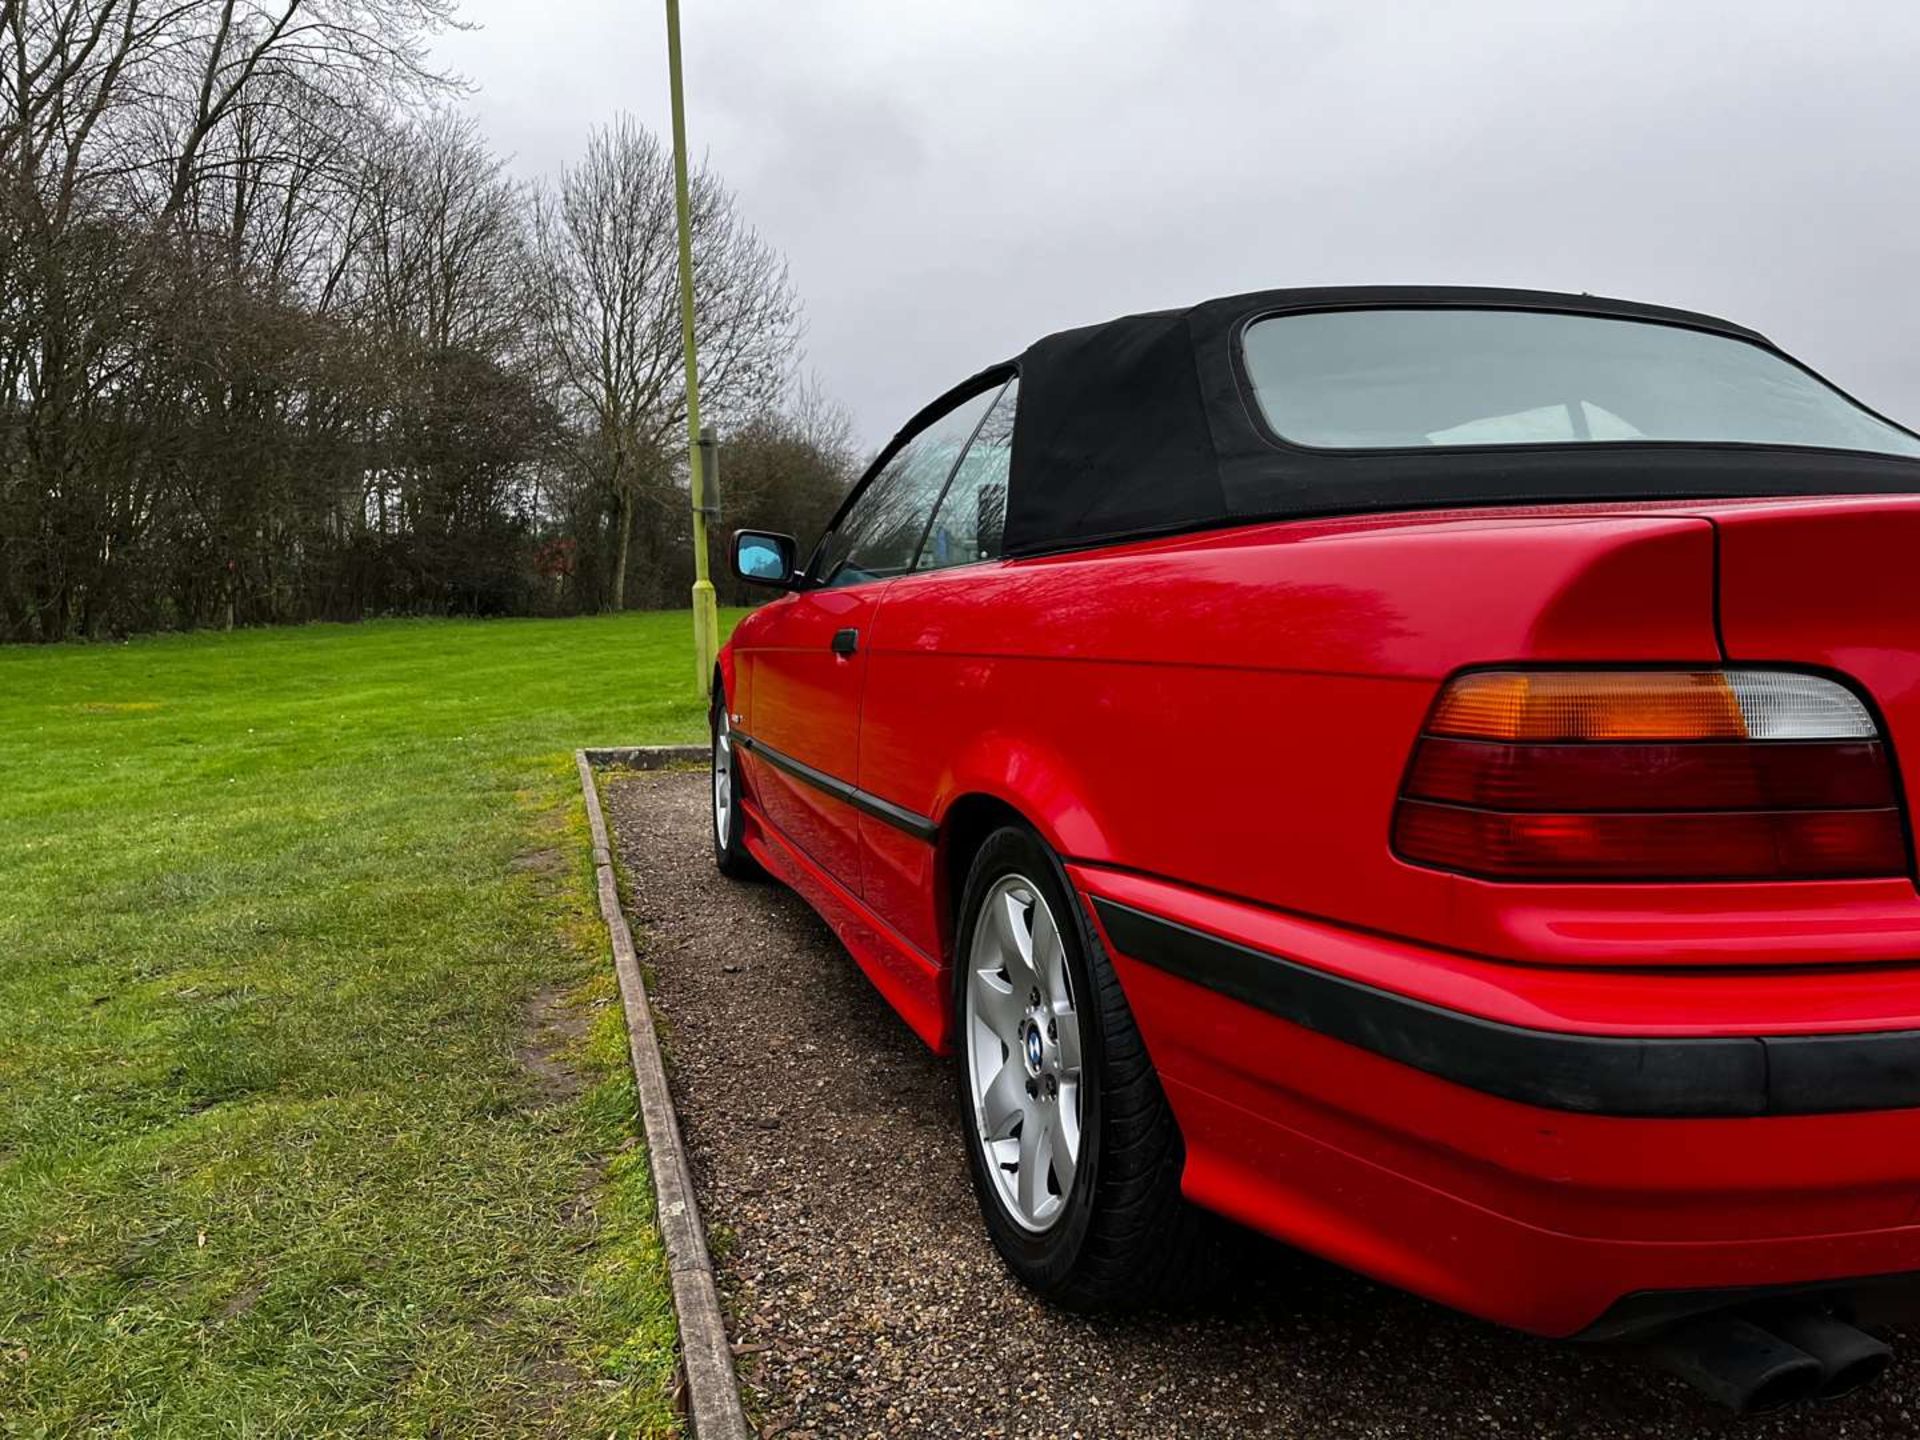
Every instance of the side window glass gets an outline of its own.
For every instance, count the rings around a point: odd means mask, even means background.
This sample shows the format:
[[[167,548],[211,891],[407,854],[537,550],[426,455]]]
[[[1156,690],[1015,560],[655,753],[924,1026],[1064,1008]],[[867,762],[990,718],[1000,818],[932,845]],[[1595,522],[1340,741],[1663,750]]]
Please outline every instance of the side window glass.
[[[917,570],[935,569],[999,558],[1002,553],[1011,447],[1018,386],[1018,377],[1009,382],[985,417],[954,473],[918,557]]]
[[[858,573],[849,566],[851,550],[891,502],[889,497],[897,490],[911,447],[911,442],[893,456],[886,465],[868,484],[840,519],[838,527],[823,536],[808,572],[825,585],[843,585],[874,577]]]
[[[1002,388],[991,387],[954,407],[909,439],[865,489],[823,544],[814,573],[823,585],[842,586],[901,575],[910,569],[932,512],[962,450]]]

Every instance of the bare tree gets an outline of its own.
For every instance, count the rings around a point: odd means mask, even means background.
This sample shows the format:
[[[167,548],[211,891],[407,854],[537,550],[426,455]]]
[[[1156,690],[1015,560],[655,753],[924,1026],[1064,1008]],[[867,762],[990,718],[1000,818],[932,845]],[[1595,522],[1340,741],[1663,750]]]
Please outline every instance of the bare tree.
[[[450,19],[452,0],[0,0],[0,639],[406,612],[589,608],[671,598],[690,579],[681,431],[684,421],[671,166],[652,136],[625,120],[593,136],[583,161],[538,201],[510,179],[471,123],[439,108],[444,85],[423,61],[426,37]],[[798,309],[780,259],[742,222],[726,189],[704,171],[692,184],[703,385],[715,423],[761,446],[740,477],[766,491],[765,509],[806,519],[842,485],[841,441],[827,444],[780,406],[798,331]]]
[[[609,606],[623,609],[635,512],[643,497],[657,509],[673,502],[677,431],[686,424],[673,174],[670,155],[650,132],[626,116],[591,135],[586,154],[536,206],[535,225],[542,331],[557,384],[576,423],[583,464],[615,502],[615,539]],[[786,384],[799,335],[799,309],[784,263],[738,215],[732,194],[704,167],[690,178],[690,217],[694,260],[696,320],[703,410],[718,422],[764,409]]]
[[[361,97],[394,97],[436,87],[443,80],[423,63],[424,37],[452,21],[453,0],[203,0],[176,8],[172,50],[189,83],[173,92],[167,112],[174,140],[159,211],[163,217],[179,214],[198,175],[227,162],[216,139],[234,118],[259,105],[272,106],[276,92],[300,91],[337,109]]]
[[[10,619],[52,637],[103,622],[151,517],[152,429],[133,418],[155,353],[177,353],[182,300],[191,318],[196,287],[179,279],[202,263],[210,235],[230,242],[214,291],[260,260],[242,242],[267,234],[255,196],[298,199],[318,162],[312,145],[281,150],[278,141],[322,133],[299,115],[409,98],[438,83],[421,61],[425,36],[449,19],[451,0],[0,0],[0,349],[8,357],[0,374],[0,533],[8,568],[29,577],[7,588]],[[233,202],[228,222],[209,226],[207,200],[215,191]]]
[[[765,411],[728,430],[723,437],[723,486],[728,525],[794,534],[805,548],[820,535],[860,469],[852,437],[852,422],[846,411],[829,399],[815,380],[797,383],[781,408]],[[724,604],[746,604],[764,598],[766,594],[723,574],[716,581]]]
[[[532,514],[529,468],[544,453],[557,421],[538,389],[524,194],[487,149],[470,119],[440,113],[388,130],[371,152],[359,241],[345,281],[347,308],[386,354],[393,401],[381,409],[380,464],[368,473],[369,508],[384,529],[403,525],[421,552],[434,551],[442,561],[459,560],[457,535],[470,531],[478,513],[502,502],[521,514]]]

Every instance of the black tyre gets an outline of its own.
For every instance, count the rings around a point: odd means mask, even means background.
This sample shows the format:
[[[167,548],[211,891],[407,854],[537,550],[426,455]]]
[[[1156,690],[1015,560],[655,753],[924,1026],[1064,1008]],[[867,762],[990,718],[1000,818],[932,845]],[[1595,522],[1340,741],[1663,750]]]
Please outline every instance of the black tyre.
[[[716,866],[722,874],[737,879],[757,877],[763,872],[744,844],[744,820],[740,806],[741,786],[727,703],[723,688],[716,677],[710,714],[711,748],[711,787],[712,829]]]
[[[1010,826],[992,834],[977,853],[964,888],[955,967],[955,1081],[975,1192],[992,1241],[1019,1280],[1041,1295],[1068,1308],[1091,1309],[1169,1298],[1188,1289],[1197,1271],[1210,1227],[1178,1192],[1184,1152],[1180,1135],[1115,975],[1072,892],[1058,858],[1028,829]]]

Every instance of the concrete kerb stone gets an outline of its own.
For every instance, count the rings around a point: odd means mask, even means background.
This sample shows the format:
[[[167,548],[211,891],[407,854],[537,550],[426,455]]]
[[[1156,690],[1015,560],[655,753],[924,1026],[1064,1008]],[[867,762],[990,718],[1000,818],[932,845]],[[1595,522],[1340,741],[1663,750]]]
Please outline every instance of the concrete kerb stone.
[[[705,747],[661,746],[582,749],[575,756],[592,836],[592,850],[600,908],[609,933],[625,1015],[633,1073],[639,1099],[680,1338],[690,1425],[696,1440],[749,1440],[750,1432],[744,1412],[705,1233],[698,1211],[690,1170],[632,936],[620,904],[609,836],[594,777],[595,767],[650,769],[708,757]]]

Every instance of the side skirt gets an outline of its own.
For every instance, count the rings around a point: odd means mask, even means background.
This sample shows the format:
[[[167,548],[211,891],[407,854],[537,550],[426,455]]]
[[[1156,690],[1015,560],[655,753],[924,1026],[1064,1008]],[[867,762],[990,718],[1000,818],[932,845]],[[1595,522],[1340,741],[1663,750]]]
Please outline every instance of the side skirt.
[[[769,872],[793,889],[826,921],[872,983],[926,1045],[942,1054],[948,1049],[950,1024],[946,971],[872,912],[863,902],[794,846],[749,799],[742,806],[750,822],[746,835],[747,848]]]

